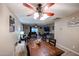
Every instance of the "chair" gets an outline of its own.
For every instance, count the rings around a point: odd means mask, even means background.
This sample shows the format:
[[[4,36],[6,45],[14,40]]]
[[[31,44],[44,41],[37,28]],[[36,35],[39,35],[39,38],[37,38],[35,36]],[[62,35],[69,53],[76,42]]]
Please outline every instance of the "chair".
[[[14,53],[15,51],[15,56],[26,56],[27,55],[27,51],[25,41],[21,41],[21,42],[16,44],[15,46],[15,50]]]
[[[49,43],[55,46],[56,46],[56,39],[49,39]]]

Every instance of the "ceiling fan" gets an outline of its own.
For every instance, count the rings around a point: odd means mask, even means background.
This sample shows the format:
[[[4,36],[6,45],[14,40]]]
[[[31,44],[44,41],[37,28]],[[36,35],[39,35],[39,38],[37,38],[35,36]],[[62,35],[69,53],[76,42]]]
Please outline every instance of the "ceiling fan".
[[[36,13],[33,13],[26,16],[30,16],[33,15],[33,14],[37,16],[38,20],[39,19],[44,15],[47,15],[49,17],[50,16],[54,16],[54,13],[50,12],[48,12],[46,11],[45,13],[45,9],[48,9],[56,3],[48,3],[44,5],[40,3],[38,3],[36,7],[29,3],[23,3],[24,6],[34,11]]]

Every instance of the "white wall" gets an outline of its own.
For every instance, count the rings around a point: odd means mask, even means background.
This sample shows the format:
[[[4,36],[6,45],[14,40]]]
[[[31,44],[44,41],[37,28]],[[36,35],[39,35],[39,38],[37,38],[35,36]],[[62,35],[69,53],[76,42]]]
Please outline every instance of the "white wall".
[[[72,27],[68,26],[68,22],[71,21],[73,16],[74,16],[78,17],[76,18],[79,19],[79,14],[75,14],[75,15],[65,18],[55,22],[55,39],[57,40],[57,44],[59,44],[77,53],[78,55],[79,51],[79,26],[75,27]]]
[[[8,9],[4,4],[0,4],[0,55],[4,55],[2,56],[6,55],[4,56],[9,55],[13,55],[14,51],[14,45],[18,38],[17,36],[18,32],[18,28],[20,27],[20,24],[18,20]],[[9,15],[11,15],[16,18],[16,22],[15,20],[16,24],[16,31],[14,32],[9,32]]]

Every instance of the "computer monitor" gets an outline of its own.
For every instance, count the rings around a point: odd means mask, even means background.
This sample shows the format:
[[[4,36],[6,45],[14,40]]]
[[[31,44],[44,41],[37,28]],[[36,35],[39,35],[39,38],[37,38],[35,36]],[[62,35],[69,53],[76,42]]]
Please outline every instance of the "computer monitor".
[[[38,28],[32,27],[31,30],[31,32],[36,32],[37,33],[38,32]]]

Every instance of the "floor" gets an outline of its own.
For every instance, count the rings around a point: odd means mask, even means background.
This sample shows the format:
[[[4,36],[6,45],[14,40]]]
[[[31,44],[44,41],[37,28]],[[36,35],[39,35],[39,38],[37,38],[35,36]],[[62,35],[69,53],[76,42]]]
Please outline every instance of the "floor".
[[[79,56],[79,55],[76,54],[63,48],[58,45],[56,45],[56,46],[66,52],[61,55],[62,56]]]
[[[66,49],[57,44],[56,47],[57,47],[62,50],[66,52],[61,55],[62,56],[79,56],[79,55],[76,54],[70,51],[69,51]]]

